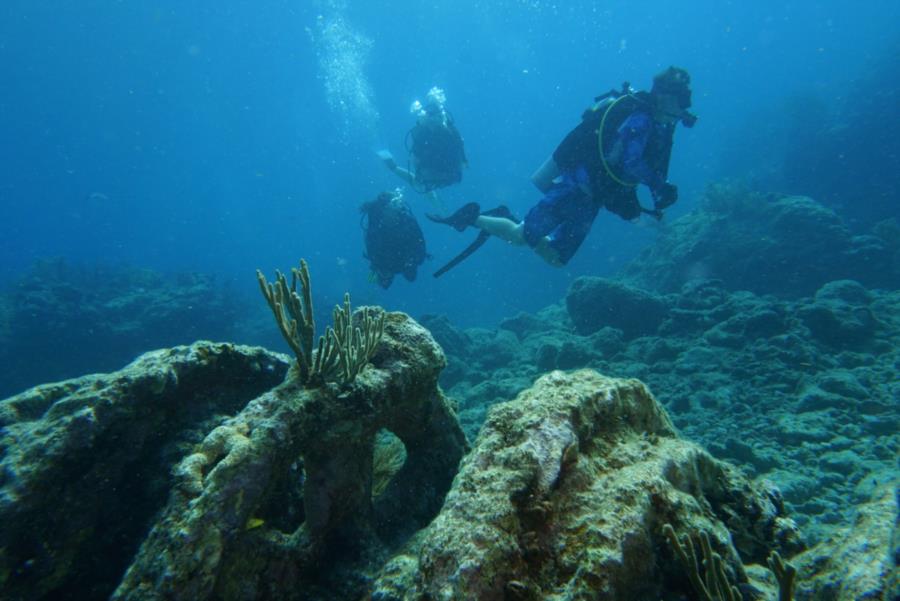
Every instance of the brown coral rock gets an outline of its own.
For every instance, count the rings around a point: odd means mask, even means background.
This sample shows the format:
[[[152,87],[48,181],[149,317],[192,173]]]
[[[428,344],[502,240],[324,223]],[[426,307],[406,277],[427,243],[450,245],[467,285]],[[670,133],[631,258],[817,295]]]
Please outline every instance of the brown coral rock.
[[[834,536],[803,553],[794,560],[798,570],[797,600],[826,599],[836,601],[854,601],[858,600],[889,601],[900,598],[900,575],[897,568],[897,561],[900,556],[900,531],[898,527],[898,482],[894,480],[879,487],[872,500],[860,506],[855,523],[837,532]]]
[[[472,451],[464,461],[440,514],[405,551],[387,564],[374,588],[373,599],[626,599],[658,599],[667,588],[689,593],[689,586],[662,539],[661,524],[672,523],[678,530],[705,530],[737,582],[745,579],[734,543],[746,560],[764,561],[768,549],[780,547],[776,539],[793,530],[774,494],[754,484],[692,443],[679,439],[666,413],[640,381],[607,378],[587,369],[569,374],[552,371],[513,401],[493,407]]]
[[[400,531],[410,533],[423,526],[437,512],[467,444],[450,404],[437,387],[438,374],[445,364],[443,353],[427,331],[403,313],[388,313],[384,335],[370,365],[350,385],[307,389],[293,373],[284,383],[251,401],[242,411],[209,433],[193,454],[184,458],[175,469],[176,482],[168,501],[112,598],[119,600],[170,599],[353,599],[364,591],[362,569],[383,554],[382,541]],[[381,428],[392,432],[406,446],[407,460],[375,503],[372,494],[372,466],[375,436]],[[277,495],[302,480],[302,506],[294,522],[283,519],[288,500]]]

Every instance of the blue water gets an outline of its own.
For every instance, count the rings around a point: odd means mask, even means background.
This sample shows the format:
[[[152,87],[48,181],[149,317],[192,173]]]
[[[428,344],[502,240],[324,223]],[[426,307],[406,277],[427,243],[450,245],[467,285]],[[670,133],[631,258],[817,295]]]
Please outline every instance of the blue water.
[[[474,238],[424,221],[423,214],[435,208],[410,189],[406,196],[422,222],[432,261],[424,265],[416,282],[397,281],[385,292],[368,281],[357,205],[401,183],[375,159],[374,150],[387,147],[403,161],[403,137],[413,123],[407,107],[435,84],[447,90],[449,106],[465,139],[470,165],[461,184],[440,195],[448,210],[473,199],[487,206],[505,203],[521,216],[540,197],[528,180],[596,95],[626,81],[646,89],[653,75],[673,63],[692,72],[697,127],[678,130],[669,179],[680,186],[681,199],[666,219],[688,212],[708,182],[727,174],[752,115],[776,115],[791,97],[807,93],[827,104],[845,102],[850,89],[885,63],[900,38],[900,2],[879,0],[868,2],[545,2],[539,1],[337,2],[221,2],[5,1],[0,10],[0,284],[12,282],[37,258],[59,256],[75,262],[125,263],[158,270],[215,272],[249,297],[257,294],[254,269],[286,269],[304,256],[310,263],[319,304],[335,302],[346,289],[356,300],[414,314],[447,313],[458,325],[490,325],[521,310],[533,311],[560,299],[575,276],[611,274],[653,240],[658,226],[646,219],[635,225],[603,212],[576,258],[564,269],[549,268],[528,251],[494,241],[440,280],[429,275]]]

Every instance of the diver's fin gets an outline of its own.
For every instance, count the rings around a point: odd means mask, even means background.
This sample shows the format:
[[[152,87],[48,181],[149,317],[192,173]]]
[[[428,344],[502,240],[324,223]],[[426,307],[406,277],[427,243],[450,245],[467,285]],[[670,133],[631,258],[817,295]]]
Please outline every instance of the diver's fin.
[[[474,225],[477,219],[481,215],[480,206],[476,203],[472,202],[464,205],[454,213],[446,217],[433,214],[426,214],[427,218],[434,222],[448,225],[461,232],[467,228]]]
[[[466,249],[445,265],[435,272],[434,271],[433,277],[438,278],[470,256],[472,254],[486,242],[490,236],[487,232],[481,231],[473,243],[469,245]]]
[[[490,236],[487,232],[481,231],[476,239],[462,252],[449,262],[434,273],[433,276],[437,278],[444,274],[467,258],[482,246]],[[503,217],[515,221],[519,221],[506,206],[502,205],[480,214],[496,217]]]
[[[481,215],[496,217],[502,217],[518,223],[519,219],[504,205],[501,205],[492,209],[482,212]]]

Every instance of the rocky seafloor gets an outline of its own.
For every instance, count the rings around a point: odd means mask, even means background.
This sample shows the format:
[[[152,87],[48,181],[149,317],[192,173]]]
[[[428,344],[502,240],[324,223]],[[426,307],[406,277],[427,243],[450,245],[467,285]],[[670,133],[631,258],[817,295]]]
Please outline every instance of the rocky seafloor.
[[[849,523],[856,505],[870,498],[881,486],[898,481],[897,456],[900,438],[900,247],[895,224],[884,224],[877,235],[852,236],[836,214],[804,197],[768,197],[713,187],[703,209],[678,221],[618,279],[584,277],[573,282],[565,300],[534,314],[521,314],[503,321],[497,329],[458,330],[440,316],[423,318],[450,356],[441,383],[461,405],[460,418],[468,434],[476,432],[489,405],[512,396],[546,370],[590,367],[606,374],[637,378],[646,383],[670,412],[680,432],[752,473],[775,480],[810,539],[817,540],[833,525]]]
[[[197,273],[162,274],[151,270],[119,265],[84,265],[57,258],[36,261],[25,273],[0,291],[0,398],[34,385],[94,372],[117,369],[145,350],[187,343],[199,339],[234,339],[236,318],[246,311],[246,307],[225,285],[207,274]]]
[[[471,435],[478,431],[489,406],[515,394],[541,373],[554,369],[592,368],[602,373],[637,378],[646,383],[671,413],[680,431],[709,448],[716,456],[733,461],[758,476],[767,476],[778,483],[803,526],[846,523],[853,511],[853,505],[868,498],[881,485],[896,480],[900,351],[900,292],[870,292],[851,281],[828,282],[814,297],[789,302],[747,293],[729,293],[716,281],[689,285],[679,294],[656,296],[607,279],[583,278],[574,283],[568,299],[568,312],[562,305],[504,321],[499,330],[454,330],[441,319],[426,319],[424,324],[439,332],[438,340],[455,339],[450,369],[442,379],[449,394],[460,402],[462,424]],[[608,315],[605,324],[577,327],[572,319],[584,305],[593,319],[595,308],[606,303],[638,310],[634,317]],[[621,319],[634,319],[634,328],[647,330],[631,333]]]
[[[698,598],[697,577],[722,578],[744,599],[778,599],[779,578],[765,566],[775,551],[797,569],[795,599],[895,599],[898,593],[898,373],[900,237],[895,223],[882,224],[870,233],[852,235],[837,215],[806,198],[756,195],[716,186],[699,210],[671,224],[654,246],[615,279],[580,278],[560,304],[504,320],[497,329],[457,329],[446,318],[388,313],[384,337],[367,369],[350,385],[303,388],[288,357],[259,348],[207,342],[147,353],[120,371],[42,385],[0,402],[0,597],[7,599],[298,599],[673,600]],[[694,567],[685,563],[670,535],[702,545],[707,562]]]

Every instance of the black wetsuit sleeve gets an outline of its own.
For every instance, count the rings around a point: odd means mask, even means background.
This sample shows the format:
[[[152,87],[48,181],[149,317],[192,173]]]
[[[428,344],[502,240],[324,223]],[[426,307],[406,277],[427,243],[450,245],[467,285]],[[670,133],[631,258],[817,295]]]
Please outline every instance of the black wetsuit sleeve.
[[[579,125],[569,132],[553,153],[553,158],[560,170],[565,171],[573,170],[580,166],[585,166],[590,173],[595,170],[600,161],[598,146],[598,137],[597,130],[599,126],[600,114],[588,111]]]

